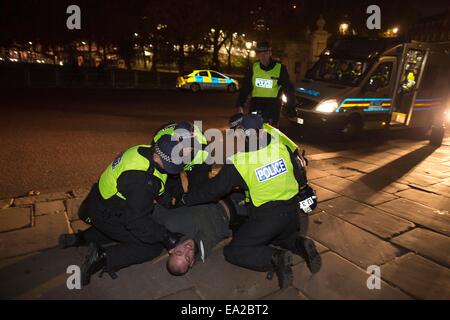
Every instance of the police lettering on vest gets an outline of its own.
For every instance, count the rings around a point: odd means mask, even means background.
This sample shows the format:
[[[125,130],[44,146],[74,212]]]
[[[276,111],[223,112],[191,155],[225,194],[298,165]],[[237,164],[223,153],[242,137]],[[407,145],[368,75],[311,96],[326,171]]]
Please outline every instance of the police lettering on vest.
[[[266,88],[272,88],[273,86],[273,81],[271,80],[259,78],[256,78],[255,80],[255,84],[257,87]]]
[[[279,160],[264,166],[256,169],[255,171],[257,178],[259,182],[263,182],[275,177],[279,175],[287,172],[286,164],[285,163],[283,159],[279,159]]]

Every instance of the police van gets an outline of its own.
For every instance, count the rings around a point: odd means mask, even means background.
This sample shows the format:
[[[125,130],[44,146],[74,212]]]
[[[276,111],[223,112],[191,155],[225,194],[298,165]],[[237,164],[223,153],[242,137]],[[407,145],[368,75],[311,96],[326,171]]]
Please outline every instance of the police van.
[[[336,41],[334,45],[322,53],[320,58],[308,72],[300,87],[296,88],[296,101],[283,110],[289,120],[304,127],[329,129],[339,133],[348,138],[357,136],[362,130],[408,128],[417,128],[424,133],[428,132],[431,144],[441,145],[444,134],[445,113],[449,99],[450,73],[450,55],[442,46],[429,43],[415,42],[403,42],[395,38],[372,39],[362,38],[349,38]]]

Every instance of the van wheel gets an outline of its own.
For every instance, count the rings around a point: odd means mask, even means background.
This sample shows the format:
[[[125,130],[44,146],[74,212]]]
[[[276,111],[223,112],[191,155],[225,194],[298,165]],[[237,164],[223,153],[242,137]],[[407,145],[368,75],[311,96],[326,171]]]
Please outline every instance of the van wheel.
[[[229,93],[233,93],[236,92],[236,85],[232,83],[228,85],[227,90]]]
[[[193,83],[192,85],[191,83],[190,90],[194,93],[198,92],[200,91],[200,87],[197,83]]]
[[[359,136],[362,132],[364,127],[362,119],[358,116],[351,116],[348,121],[344,128],[340,131],[341,136],[341,140],[345,141],[349,141],[353,140]]]
[[[433,126],[432,131],[431,129],[430,140],[429,138],[430,145],[437,146],[438,148],[442,144],[445,132],[445,128],[442,124],[442,126]]]

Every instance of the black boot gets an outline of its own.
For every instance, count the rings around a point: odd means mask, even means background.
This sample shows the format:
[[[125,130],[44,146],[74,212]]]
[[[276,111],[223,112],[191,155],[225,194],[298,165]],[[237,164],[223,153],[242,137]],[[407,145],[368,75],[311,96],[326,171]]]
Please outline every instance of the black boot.
[[[296,240],[295,246],[296,248],[295,254],[299,255],[304,258],[311,273],[317,273],[321,268],[321,258],[319,253],[316,248],[314,241],[308,238],[300,236]]]
[[[105,269],[106,265],[106,254],[104,250],[100,247],[94,243],[90,243],[88,253],[84,262],[81,268],[81,283],[83,287],[89,284],[91,276],[101,270]]]
[[[79,231],[75,234],[64,234],[60,235],[59,240],[59,246],[62,250],[63,249],[70,247],[76,247],[80,246],[87,245],[84,240],[84,238],[81,231]]]
[[[288,287],[292,285],[293,279],[293,274],[291,266],[292,266],[292,255],[287,251],[276,249],[276,250],[272,257],[272,263],[274,267],[274,271],[277,275],[279,285],[280,289]]]

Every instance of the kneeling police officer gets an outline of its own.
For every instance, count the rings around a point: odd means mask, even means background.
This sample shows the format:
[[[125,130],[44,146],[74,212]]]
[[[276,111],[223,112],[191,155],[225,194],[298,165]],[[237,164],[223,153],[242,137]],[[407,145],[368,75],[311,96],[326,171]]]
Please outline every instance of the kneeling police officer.
[[[310,213],[317,205],[317,199],[313,190],[306,184],[297,164],[296,155],[285,145],[262,129],[262,119],[257,115],[248,115],[243,117],[241,125],[245,132],[246,139],[245,150],[237,153],[230,158],[231,163],[224,165],[220,172],[200,188],[191,190],[183,196],[183,201],[188,205],[211,202],[219,199],[236,187],[247,190],[250,196],[251,206],[249,219],[243,223],[233,236],[231,241],[224,249],[224,255],[226,260],[231,263],[246,268],[263,272],[276,273],[280,288],[284,288],[290,285],[293,279],[292,268],[292,257],[288,251],[304,257],[312,273],[318,272],[321,266],[321,259],[312,240],[299,236],[299,211]],[[247,128],[257,128],[257,130]]]
[[[169,250],[175,247],[183,235],[171,232],[152,218],[154,201],[164,194],[166,181],[169,175],[180,173],[183,168],[183,163],[178,164],[172,157],[172,152],[178,142],[172,140],[170,136],[166,135],[160,138],[154,145],[139,145],[131,148],[122,153],[108,166],[92,189],[80,208],[79,214],[81,219],[92,225],[87,230],[73,234],[65,234],[60,236],[60,246],[64,248],[74,246],[89,245],[89,251],[85,261],[81,268],[81,281],[83,286],[89,284],[91,275],[101,270],[109,274],[113,278],[117,277],[115,272],[130,265],[148,261],[160,255],[163,248]],[[106,247],[102,246],[113,242],[117,243]]]

